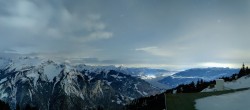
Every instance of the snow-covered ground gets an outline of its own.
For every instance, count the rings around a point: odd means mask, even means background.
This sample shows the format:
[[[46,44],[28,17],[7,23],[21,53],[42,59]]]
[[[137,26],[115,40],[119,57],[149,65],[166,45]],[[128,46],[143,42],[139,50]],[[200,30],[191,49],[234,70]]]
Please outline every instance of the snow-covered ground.
[[[249,105],[250,99],[250,90],[246,90],[244,91],[243,91],[227,94],[216,96],[214,96],[203,98],[196,100],[196,104],[195,105],[196,109],[201,110],[246,110],[250,108],[250,103]]]
[[[244,110],[248,108],[249,110],[250,106],[250,103],[249,105],[250,99],[250,90],[247,90],[243,91],[227,94],[216,96],[207,97],[196,100],[196,104],[195,105],[196,109],[201,110]],[[235,81],[225,83],[225,88],[228,89],[235,89],[246,88],[250,87],[250,78],[249,76],[245,76]],[[214,91],[212,90],[214,89],[208,89],[208,88],[203,91],[204,92]]]

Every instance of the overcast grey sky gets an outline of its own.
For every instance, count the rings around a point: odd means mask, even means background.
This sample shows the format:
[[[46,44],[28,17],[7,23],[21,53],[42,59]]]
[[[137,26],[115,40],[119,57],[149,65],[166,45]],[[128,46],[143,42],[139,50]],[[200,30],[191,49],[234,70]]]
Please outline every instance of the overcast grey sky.
[[[144,66],[171,69],[176,68],[180,69],[185,68],[204,66],[220,66],[239,67],[243,62],[250,63],[250,4],[250,0],[97,0],[4,0],[0,0],[0,51],[4,53],[13,53],[34,55],[51,57],[74,58],[74,61],[80,61],[87,64],[108,64],[131,66]]]

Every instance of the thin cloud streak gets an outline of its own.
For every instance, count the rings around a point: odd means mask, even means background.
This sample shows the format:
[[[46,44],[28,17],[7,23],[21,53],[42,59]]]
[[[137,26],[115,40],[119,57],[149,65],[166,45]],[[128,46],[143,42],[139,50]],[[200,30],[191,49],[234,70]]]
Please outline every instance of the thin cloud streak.
[[[151,47],[137,48],[134,50],[138,51],[142,51],[156,56],[167,57],[169,57],[173,55],[173,53],[169,52],[166,50],[164,50],[155,46],[151,46]]]

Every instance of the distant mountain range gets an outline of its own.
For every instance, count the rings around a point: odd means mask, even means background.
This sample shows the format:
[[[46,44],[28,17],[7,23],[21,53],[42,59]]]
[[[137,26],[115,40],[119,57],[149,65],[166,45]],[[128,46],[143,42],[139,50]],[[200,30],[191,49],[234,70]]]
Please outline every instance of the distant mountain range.
[[[233,74],[238,72],[239,70],[240,69],[230,68],[215,67],[205,68],[194,68],[182,71],[170,71],[162,69],[141,68],[136,68],[118,67],[114,67],[114,65],[112,69],[132,76],[140,78],[148,82],[154,86],[162,89],[166,89],[173,88],[179,85],[180,84],[185,84],[189,83],[193,81],[195,82],[198,80],[202,79],[206,81],[212,80],[225,76],[230,76]],[[111,70],[111,68],[103,67],[109,70]]]
[[[178,86],[180,84],[185,84],[189,83],[193,81],[196,82],[200,79],[202,79],[206,81],[213,80],[217,78],[219,78],[225,76],[231,76],[233,74],[238,73],[240,69],[224,68],[220,68],[214,67],[212,68],[196,68],[190,69],[183,71],[177,73],[170,76],[168,76],[160,80],[159,81],[159,82],[164,84],[171,88]]]
[[[225,76],[230,76],[233,74],[238,72],[239,70],[240,69],[230,68],[215,67],[205,68],[194,68],[182,71],[170,71],[162,69],[141,68],[130,68],[119,66],[121,67],[109,66],[104,66],[101,68],[108,70],[114,70],[130,75],[135,77],[140,78],[148,82],[154,86],[162,89],[166,89],[173,88],[179,85],[180,84],[185,84],[189,83],[193,81],[195,82],[198,80],[202,79],[206,81],[212,80]]]
[[[169,87],[169,86],[163,83],[161,83],[157,82],[165,77],[172,75],[178,71],[170,71],[162,69],[143,68],[138,68],[119,66],[120,67],[112,66],[93,66],[82,64],[80,65],[78,65],[77,68],[84,68],[90,72],[94,72],[107,71],[114,70],[125,74],[130,75],[133,77],[139,78],[146,81],[154,86],[159,88],[162,89],[168,89]]]

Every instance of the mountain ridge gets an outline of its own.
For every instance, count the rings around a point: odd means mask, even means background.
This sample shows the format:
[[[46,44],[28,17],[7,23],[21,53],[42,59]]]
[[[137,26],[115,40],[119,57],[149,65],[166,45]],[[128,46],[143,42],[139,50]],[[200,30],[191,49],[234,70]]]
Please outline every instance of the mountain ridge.
[[[134,99],[137,98],[154,94],[158,92],[159,90],[143,80],[114,70],[104,71],[103,70],[97,71],[88,71],[88,69],[82,68],[77,68],[69,64],[65,64],[57,63],[51,60],[46,60],[37,58],[22,57],[14,59],[8,59],[0,58],[0,65],[0,99],[10,103],[12,110],[16,105],[20,105],[21,108],[24,108],[26,104],[30,104],[44,110],[68,109],[95,109],[99,108],[112,109],[121,109],[125,104]]]

